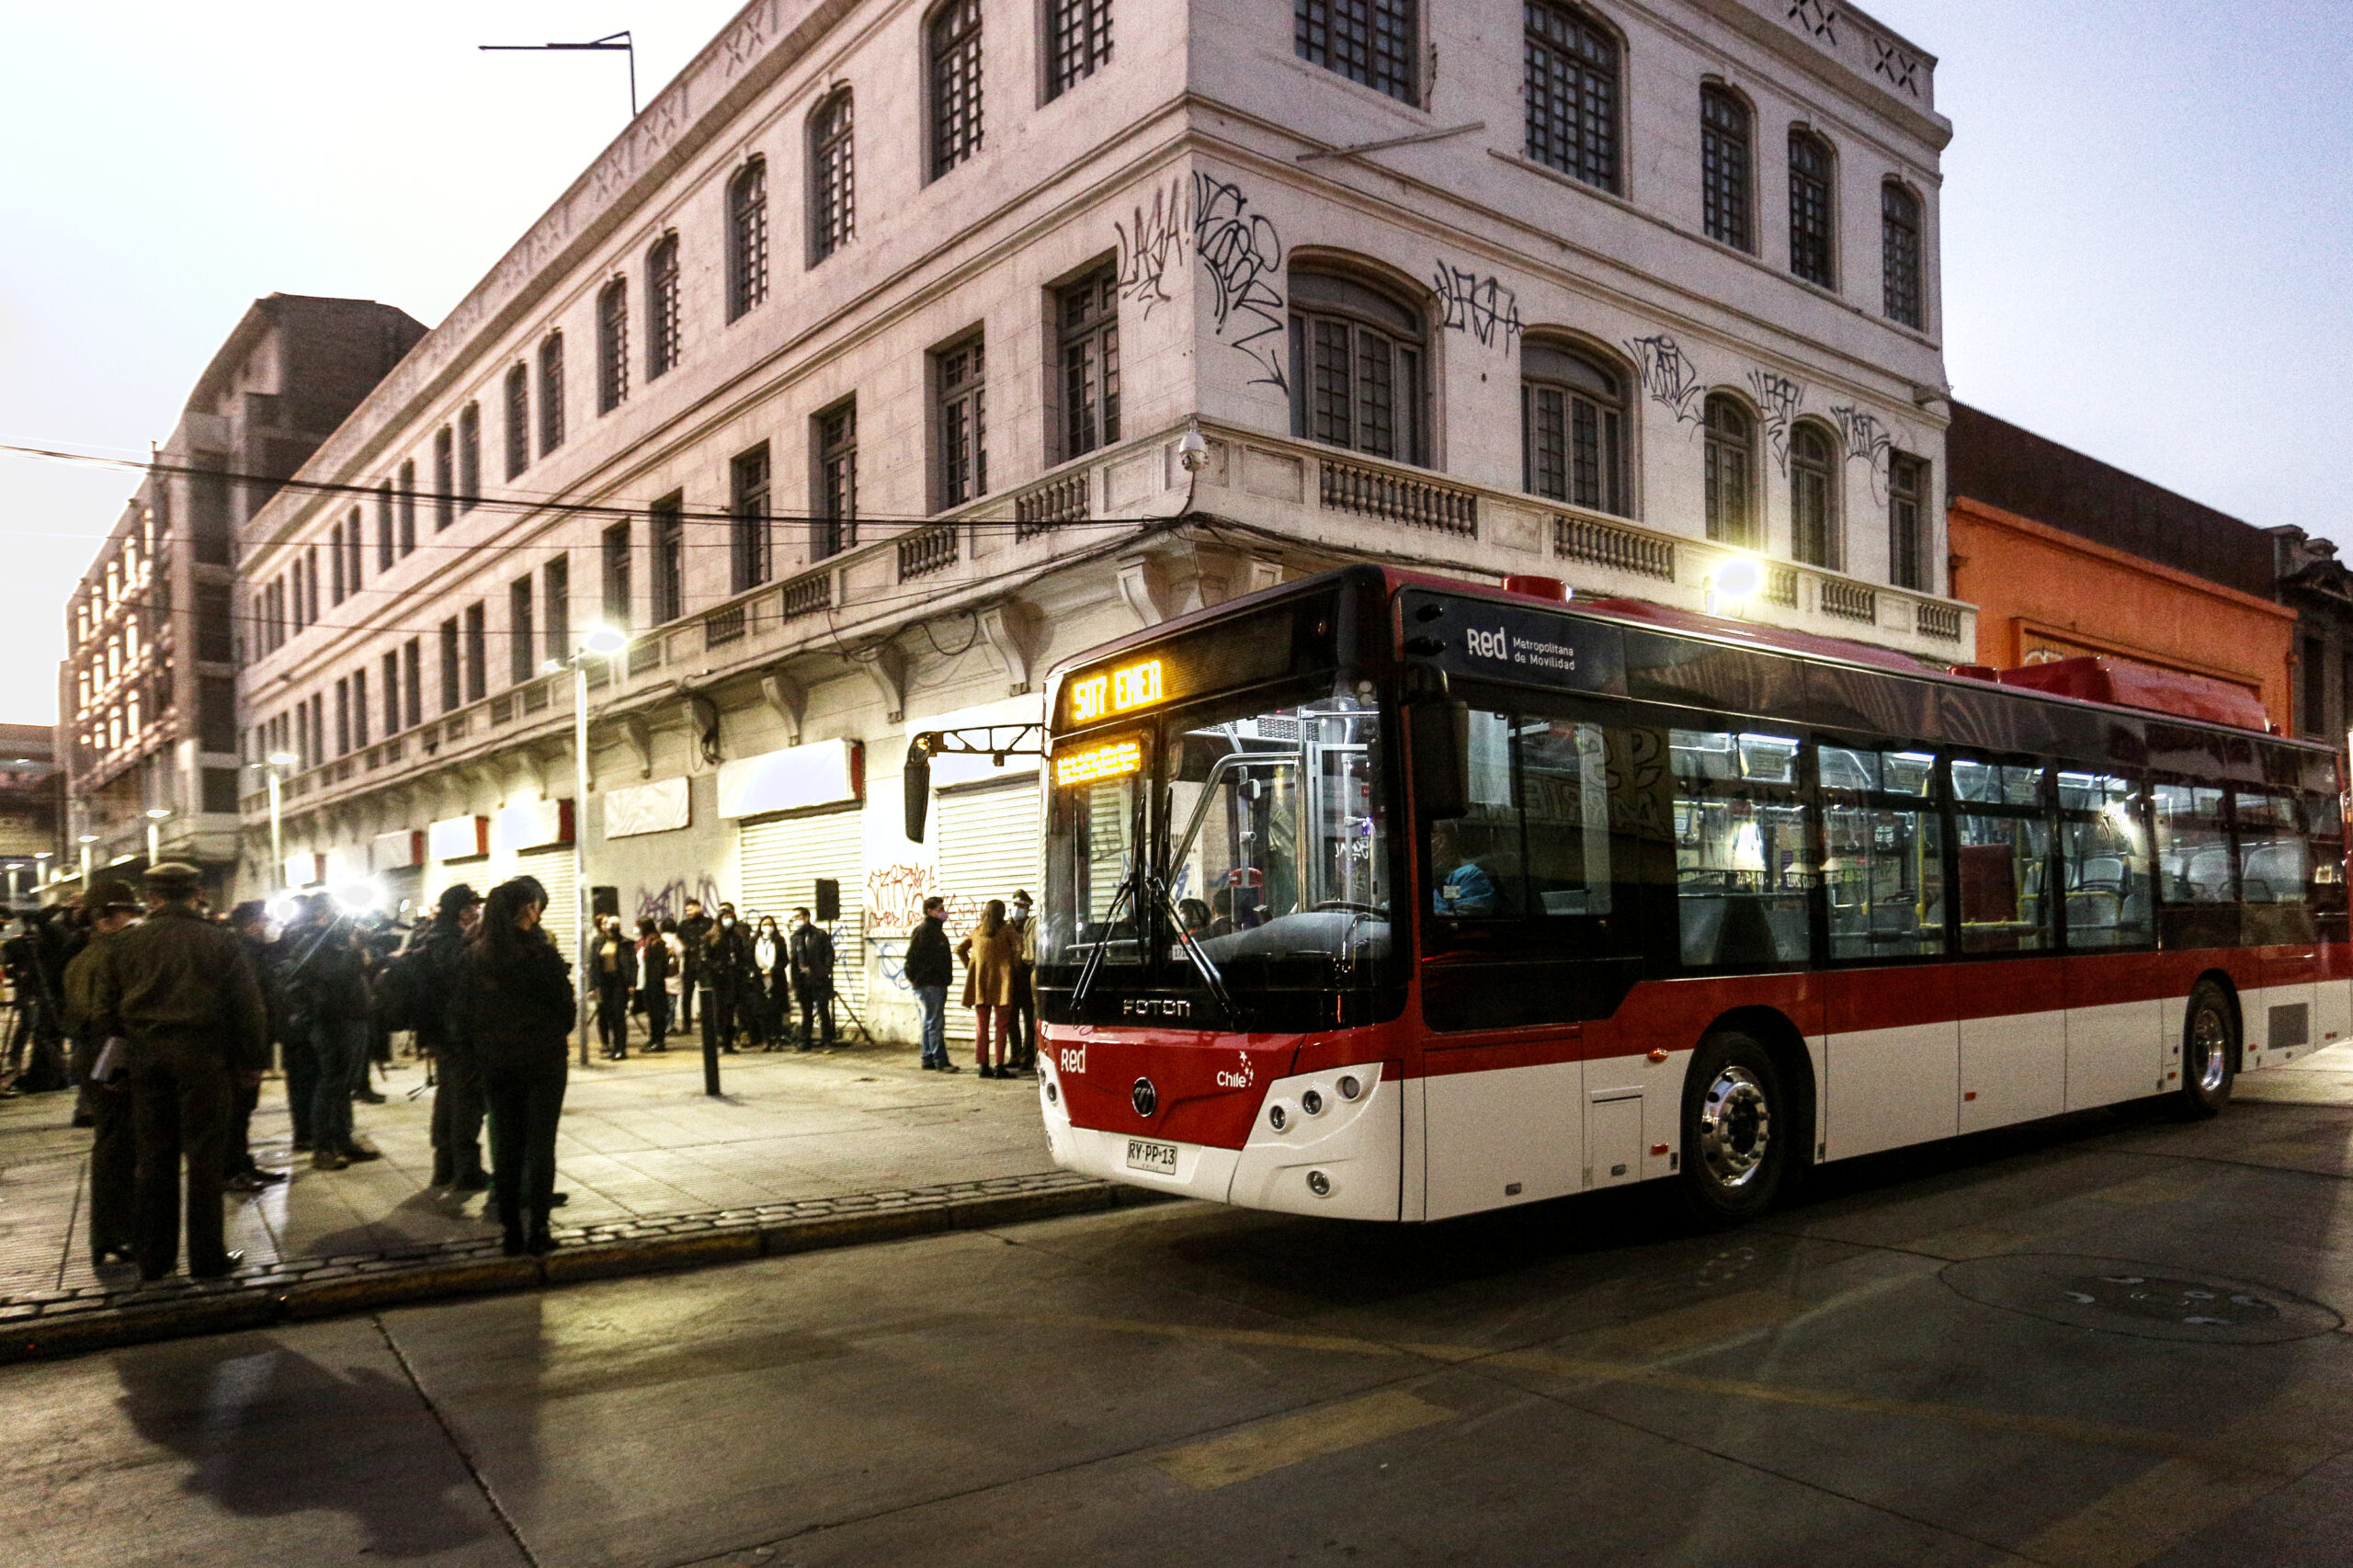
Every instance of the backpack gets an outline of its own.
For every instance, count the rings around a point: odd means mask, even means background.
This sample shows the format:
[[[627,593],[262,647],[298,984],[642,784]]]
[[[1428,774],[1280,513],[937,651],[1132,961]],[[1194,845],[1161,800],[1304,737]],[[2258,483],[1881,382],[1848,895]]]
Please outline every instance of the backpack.
[[[390,960],[375,978],[375,998],[384,1028],[392,1031],[435,1030],[441,1025],[439,1006],[447,998],[447,979],[444,949],[456,947],[454,935],[427,931]]]

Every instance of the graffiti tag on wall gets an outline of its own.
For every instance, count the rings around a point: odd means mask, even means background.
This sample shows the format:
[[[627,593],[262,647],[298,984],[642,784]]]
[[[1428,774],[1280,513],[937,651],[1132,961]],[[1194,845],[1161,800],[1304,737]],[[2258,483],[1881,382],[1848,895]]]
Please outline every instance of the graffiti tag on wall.
[[[1442,324],[1446,329],[1471,334],[1483,347],[1494,347],[1499,340],[1507,347],[1523,328],[1514,292],[1493,276],[1482,278],[1472,271],[1450,266],[1439,259],[1433,271],[1433,288],[1444,312]]]
[[[1849,405],[1838,405],[1829,411],[1839,430],[1847,460],[1861,458],[1866,462],[1875,496],[1885,501],[1887,461],[1893,449],[1893,435],[1873,415]]]
[[[1148,317],[1154,306],[1171,300],[1165,285],[1170,273],[1184,265],[1191,224],[1189,195],[1186,181],[1181,177],[1153,192],[1149,210],[1139,200],[1128,223],[1114,222],[1119,240],[1119,287],[1121,299],[1140,303],[1142,315]]]
[[[1196,255],[1214,286],[1212,313],[1218,335],[1250,359],[1258,371],[1249,384],[1267,384],[1289,392],[1285,363],[1286,321],[1282,244],[1272,221],[1249,210],[1249,201],[1235,185],[1197,171],[1192,177],[1193,242]]]
[[[1704,387],[1693,365],[1672,335],[1659,335],[1629,340],[1624,346],[1640,366],[1643,386],[1651,399],[1672,411],[1678,423],[1699,424],[1704,420]]]
[[[675,878],[659,889],[638,888],[635,903],[635,919],[652,918],[656,920],[683,918],[685,903],[691,899],[700,903],[706,911],[715,910],[721,897],[715,880],[706,873],[692,884],[683,878]]]
[[[1752,370],[1748,379],[1763,415],[1768,440],[1778,468],[1786,473],[1790,426],[1802,404],[1803,388],[1794,381],[1767,370]]]

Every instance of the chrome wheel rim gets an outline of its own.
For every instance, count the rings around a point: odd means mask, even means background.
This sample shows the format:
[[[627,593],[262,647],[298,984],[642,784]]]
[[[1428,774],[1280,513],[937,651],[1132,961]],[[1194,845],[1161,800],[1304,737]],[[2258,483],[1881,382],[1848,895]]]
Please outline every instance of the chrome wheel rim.
[[[1761,1169],[1770,1146],[1771,1109],[1763,1083],[1748,1069],[1734,1064],[1722,1068],[1706,1092],[1699,1108],[1699,1153],[1710,1176],[1719,1187],[1734,1190],[1750,1183]]]
[[[2219,1092],[2224,1082],[2228,1065],[2227,1031],[2219,1009],[2210,1005],[2200,1008],[2193,1017],[2191,1027],[2192,1044],[2198,1054],[2199,1085],[2207,1094]]]

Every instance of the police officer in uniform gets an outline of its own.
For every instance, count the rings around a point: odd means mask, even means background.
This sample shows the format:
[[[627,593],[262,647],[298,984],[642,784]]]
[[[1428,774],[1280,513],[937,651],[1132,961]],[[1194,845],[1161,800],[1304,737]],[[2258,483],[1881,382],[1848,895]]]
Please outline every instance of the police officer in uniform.
[[[178,1256],[181,1165],[186,1165],[188,1273],[198,1279],[225,1277],[241,1258],[225,1247],[222,1199],[227,1145],[240,1082],[259,1077],[268,1060],[267,1015],[259,986],[238,937],[202,915],[200,873],[192,865],[166,862],[152,867],[142,880],[149,917],[108,940],[91,980],[91,1013],[98,1028],[130,1044],[131,1105],[136,1143],[134,1246],[142,1278],[153,1282],[172,1273]]]

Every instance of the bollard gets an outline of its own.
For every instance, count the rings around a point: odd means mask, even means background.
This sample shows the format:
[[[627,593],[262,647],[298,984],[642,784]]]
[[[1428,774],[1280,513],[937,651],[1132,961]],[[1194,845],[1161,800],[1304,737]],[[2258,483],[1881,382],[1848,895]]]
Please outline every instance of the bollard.
[[[706,991],[700,1000],[702,1004],[700,1028],[705,1092],[707,1096],[717,1097],[722,1094],[720,1078],[718,1037],[714,1023],[710,994]]]

